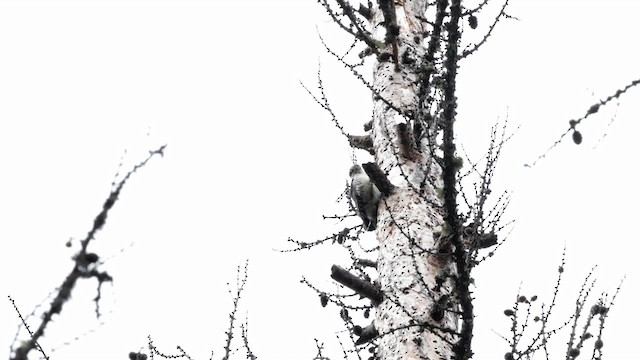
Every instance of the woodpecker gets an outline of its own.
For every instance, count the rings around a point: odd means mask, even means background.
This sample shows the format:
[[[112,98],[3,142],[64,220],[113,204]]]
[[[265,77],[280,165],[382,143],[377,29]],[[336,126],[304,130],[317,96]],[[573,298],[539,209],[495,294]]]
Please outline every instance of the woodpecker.
[[[351,177],[350,194],[351,199],[354,203],[358,214],[363,222],[363,228],[367,231],[375,230],[377,225],[377,215],[378,205],[381,195],[380,191],[378,189],[371,181],[360,165],[353,165],[349,171],[349,176]]]

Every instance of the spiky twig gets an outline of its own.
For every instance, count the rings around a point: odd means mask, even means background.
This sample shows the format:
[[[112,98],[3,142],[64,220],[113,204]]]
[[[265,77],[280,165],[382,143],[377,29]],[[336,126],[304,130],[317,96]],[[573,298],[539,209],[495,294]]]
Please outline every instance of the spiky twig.
[[[87,253],[87,248],[91,240],[95,239],[95,234],[105,225],[108,214],[115,204],[125,184],[135,172],[147,164],[147,163],[154,155],[158,155],[162,156],[166,145],[164,145],[159,148],[150,152],[146,159],[136,165],[117,184],[114,180],[114,185],[101,210],[94,220],[92,227],[83,240],[81,240],[81,249],[74,257],[74,263],[72,269],[60,286],[57,294],[52,301],[48,309],[42,314],[41,321],[36,331],[31,334],[31,339],[25,342],[15,350],[12,360],[27,360],[29,352],[35,348],[38,341],[51,321],[54,314],[60,314],[64,305],[69,299],[78,279],[95,277],[101,285],[103,281],[111,281],[111,277],[108,273],[98,271],[93,264],[97,259],[95,254]]]

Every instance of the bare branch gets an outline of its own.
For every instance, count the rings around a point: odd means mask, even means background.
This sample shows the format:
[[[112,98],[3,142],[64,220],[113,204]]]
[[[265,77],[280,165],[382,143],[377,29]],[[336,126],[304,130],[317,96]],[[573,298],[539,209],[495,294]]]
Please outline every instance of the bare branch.
[[[499,13],[495,18],[494,21],[481,41],[473,46],[471,49],[467,49],[463,51],[461,58],[464,58],[472,54],[480,48],[488,39],[491,35],[495,27],[499,21],[501,17],[506,17],[505,10],[509,0],[505,0],[505,2],[502,7]]]
[[[379,288],[378,288],[371,283],[360,278],[354,275],[337,265],[333,265],[331,268],[331,278],[343,285],[353,290],[362,296],[368,298],[375,304],[379,304],[383,299],[383,295]]]
[[[25,342],[15,350],[12,360],[27,360],[29,352],[35,348],[38,341],[51,321],[54,314],[60,314],[64,305],[69,299],[78,279],[95,277],[101,285],[105,281],[111,281],[111,276],[105,272],[99,271],[93,266],[98,255],[87,253],[87,248],[91,240],[95,239],[95,234],[105,225],[108,214],[115,204],[125,184],[135,172],[147,164],[150,159],[155,155],[162,156],[166,145],[164,145],[154,151],[150,151],[147,158],[135,166],[118,182],[113,184],[113,188],[103,205],[103,208],[94,220],[92,228],[81,242],[81,248],[78,253],[74,257],[74,264],[72,269],[60,286],[57,294],[52,301],[48,309],[42,314],[41,321],[36,331],[31,335],[31,339]],[[99,308],[97,312],[99,315]]]
[[[236,314],[239,306],[239,302],[245,285],[247,281],[248,275],[248,260],[247,260],[244,267],[244,271],[241,271],[241,267],[239,265],[237,269],[236,280],[236,290],[234,294],[229,287],[229,292],[232,297],[233,303],[232,309],[229,315],[229,329],[225,332],[226,338],[226,343],[225,343],[223,360],[229,360],[231,353],[231,342],[233,338],[234,332],[234,325],[236,318]]]

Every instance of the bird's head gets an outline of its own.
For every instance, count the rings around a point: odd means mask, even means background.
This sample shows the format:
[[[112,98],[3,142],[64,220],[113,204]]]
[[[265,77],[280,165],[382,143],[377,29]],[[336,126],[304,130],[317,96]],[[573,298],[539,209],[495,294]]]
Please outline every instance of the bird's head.
[[[349,171],[349,176],[352,177],[356,174],[363,173],[363,169],[362,168],[360,165],[356,164],[351,167]]]

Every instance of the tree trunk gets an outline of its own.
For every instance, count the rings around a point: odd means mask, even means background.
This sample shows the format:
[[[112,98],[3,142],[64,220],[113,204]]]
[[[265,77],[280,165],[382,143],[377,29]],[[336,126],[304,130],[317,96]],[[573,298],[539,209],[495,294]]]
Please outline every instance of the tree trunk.
[[[386,49],[391,56],[379,55],[374,68],[374,89],[381,98],[375,101],[372,133],[376,162],[396,187],[395,192],[380,203],[377,233],[380,247],[378,262],[379,281],[385,298],[376,311],[375,325],[381,336],[378,354],[380,359],[448,359],[453,357],[453,344],[456,340],[452,333],[457,331],[457,317],[452,313],[448,295],[453,291],[449,281],[438,280],[453,272],[451,257],[441,254],[448,250],[441,234],[446,233],[442,201],[438,194],[442,187],[442,170],[433,157],[433,147],[426,135],[417,140],[412,130],[419,126],[430,125],[418,116],[424,107],[424,97],[419,94],[422,78],[420,73],[428,48],[424,45],[427,29],[422,19],[427,1],[391,1],[389,6],[395,7],[395,22],[399,31],[394,39],[386,35]],[[381,10],[376,6],[371,21],[371,29],[379,29],[375,39],[385,39],[384,30],[390,28],[389,17],[384,11],[383,1],[379,1]]]

